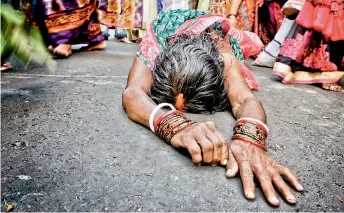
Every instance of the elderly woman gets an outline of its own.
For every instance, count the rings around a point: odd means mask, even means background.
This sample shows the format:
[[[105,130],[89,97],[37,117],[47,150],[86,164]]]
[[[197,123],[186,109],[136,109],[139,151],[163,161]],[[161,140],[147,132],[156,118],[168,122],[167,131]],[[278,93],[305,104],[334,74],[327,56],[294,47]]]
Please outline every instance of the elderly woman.
[[[259,180],[266,198],[271,205],[278,206],[279,202],[274,186],[279,190],[288,203],[294,204],[296,200],[283,178],[287,180],[299,191],[304,190],[299,182],[289,169],[276,163],[266,152],[265,139],[269,132],[266,123],[266,115],[260,102],[252,92],[249,85],[254,88],[256,84],[247,70],[239,60],[243,60],[242,50],[230,30],[229,20],[222,16],[212,15],[206,15],[202,12],[191,10],[162,11],[157,19],[148,27],[146,35],[140,45],[140,49],[129,74],[127,86],[123,94],[123,105],[130,119],[149,128],[162,139],[176,148],[184,148],[188,150],[195,165],[206,164],[227,166],[227,177],[234,177],[239,171],[242,179],[245,196],[249,199],[255,199],[255,193],[254,176]],[[228,146],[226,138],[222,135],[213,122],[197,123],[187,118],[181,111],[197,113],[224,111],[230,107],[237,120],[232,141]]]

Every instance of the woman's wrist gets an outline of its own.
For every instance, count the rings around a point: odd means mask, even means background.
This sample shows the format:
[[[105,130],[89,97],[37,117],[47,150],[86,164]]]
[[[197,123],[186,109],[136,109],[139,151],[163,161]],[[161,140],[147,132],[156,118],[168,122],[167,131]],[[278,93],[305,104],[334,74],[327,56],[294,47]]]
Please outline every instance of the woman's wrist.
[[[175,110],[174,106],[172,104],[166,103],[162,103],[158,105],[153,109],[153,110],[150,115],[149,122],[149,126],[151,130],[151,131],[155,132],[154,124],[156,120],[156,115],[160,113],[161,115],[161,109],[165,107],[169,107],[172,111]]]
[[[236,14],[232,13],[231,12],[228,16],[228,17],[232,17],[236,18]]]
[[[240,118],[236,123],[236,124],[233,129],[233,133],[232,140],[238,140],[246,142],[254,145],[264,150],[265,152],[266,148],[266,143],[265,145],[266,138],[269,133],[269,130],[267,126],[261,121],[256,119],[250,118]]]
[[[181,111],[177,110],[171,110],[159,116],[154,123],[152,131],[165,141],[169,143],[173,137],[175,135],[181,131],[196,123],[185,117]]]

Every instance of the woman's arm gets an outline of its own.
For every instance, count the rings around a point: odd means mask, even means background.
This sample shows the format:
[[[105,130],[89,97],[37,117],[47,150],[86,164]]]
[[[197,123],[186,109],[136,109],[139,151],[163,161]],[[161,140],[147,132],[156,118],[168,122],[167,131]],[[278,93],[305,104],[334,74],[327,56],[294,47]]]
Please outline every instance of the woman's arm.
[[[177,148],[184,148],[188,150],[192,158],[194,164],[198,165],[202,162],[215,166],[219,163],[226,165],[228,157],[228,146],[225,138],[217,129],[214,123],[210,122],[204,123],[196,123],[174,135],[171,140],[171,145]],[[130,119],[144,126],[149,127],[149,121],[150,115],[155,107],[157,106],[154,102],[148,95],[152,85],[152,73],[146,65],[137,57],[136,58],[129,74],[127,85],[122,97],[122,104]],[[164,114],[167,111],[159,110],[154,119],[154,123],[157,122],[158,117]]]
[[[227,74],[226,80],[228,84],[228,97],[232,107],[233,114],[237,120],[243,117],[255,118],[265,123],[266,121],[266,115],[262,105],[259,100],[253,93],[246,82],[241,70],[241,62],[238,61],[232,53],[230,56],[228,56],[232,58],[232,66]]]
[[[238,10],[241,3],[241,0],[231,0],[230,8],[229,13],[229,15],[237,15]]]
[[[136,57],[134,61],[133,65],[129,73],[126,89],[124,91],[122,97],[122,102],[123,106],[127,113],[129,118],[134,121],[144,126],[149,127],[149,118],[150,114],[153,110],[156,105],[152,99],[148,95],[152,85],[152,73],[148,67],[137,57]],[[164,110],[160,110],[156,117],[164,113]]]
[[[255,175],[260,183],[265,196],[269,203],[275,206],[279,205],[276,192],[274,186],[279,190],[284,198],[290,203],[296,203],[296,199],[282,177],[285,177],[298,191],[302,191],[303,189],[297,179],[292,173],[289,168],[277,164],[266,152],[254,145],[240,140],[233,140],[230,146],[231,151],[229,155],[229,162],[227,165],[227,176],[231,178],[235,176],[239,170],[242,179],[245,196],[249,199],[254,199],[255,195],[255,185],[253,179]],[[242,72],[240,63],[232,53],[226,53],[225,60],[226,67],[230,67],[226,71],[226,81],[229,87],[228,93],[228,97],[232,106],[233,113],[236,119],[244,118],[253,118],[266,123],[266,116],[262,105],[256,96],[252,92],[248,86]]]

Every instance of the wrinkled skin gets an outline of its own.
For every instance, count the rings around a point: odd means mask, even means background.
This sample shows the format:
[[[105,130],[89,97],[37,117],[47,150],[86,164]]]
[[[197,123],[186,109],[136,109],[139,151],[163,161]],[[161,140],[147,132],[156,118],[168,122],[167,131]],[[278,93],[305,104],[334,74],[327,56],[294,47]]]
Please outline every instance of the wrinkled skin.
[[[207,122],[205,123],[197,123],[175,135],[171,140],[171,145],[176,148],[184,148],[188,150],[192,158],[193,163],[196,165],[200,165],[202,162],[216,167],[219,163],[223,166],[227,164],[228,158],[228,147],[227,142],[225,138],[217,129],[213,122]]]
[[[273,160],[265,151],[258,147],[249,143],[238,140],[234,140],[230,145],[229,161],[227,164],[227,177],[232,178],[239,172],[242,180],[245,196],[249,199],[255,199],[255,187],[253,179],[254,175],[258,180],[264,193],[265,197],[270,204],[275,206],[279,206],[279,202],[277,196],[274,186],[276,187],[286,201],[291,204],[297,203],[290,188],[285,181],[286,180],[299,192],[303,191],[303,188],[296,177],[289,168],[280,165]]]
[[[175,135],[171,141],[171,145],[176,148],[183,148],[187,149],[191,156],[192,160],[195,165],[208,164],[215,166],[218,164],[227,165],[227,171],[226,176],[230,179],[239,173],[241,177],[245,195],[247,199],[255,199],[255,191],[254,176],[258,179],[267,201],[274,206],[279,206],[280,203],[277,198],[277,194],[274,188],[274,185],[289,204],[295,204],[296,200],[290,188],[285,181],[286,179],[297,191],[304,191],[298,180],[292,173],[290,169],[278,164],[262,149],[252,144],[243,141],[237,140],[232,141],[229,147],[225,138],[218,130],[213,122],[207,122],[205,123],[197,123]]]

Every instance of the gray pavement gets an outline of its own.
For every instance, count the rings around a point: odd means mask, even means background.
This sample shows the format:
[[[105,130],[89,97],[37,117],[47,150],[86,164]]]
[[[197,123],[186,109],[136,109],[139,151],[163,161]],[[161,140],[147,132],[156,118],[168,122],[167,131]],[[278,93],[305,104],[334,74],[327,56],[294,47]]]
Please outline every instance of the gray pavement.
[[[243,196],[240,178],[226,179],[224,169],[219,167],[194,167],[189,158],[163,142],[148,130],[129,120],[123,110],[121,103],[121,94],[126,84],[127,77],[137,46],[121,44],[109,40],[107,51],[76,53],[68,59],[58,60],[58,69],[54,72],[49,72],[39,67],[31,66],[25,73],[19,65],[17,71],[1,73],[1,197],[12,203],[17,211],[344,211],[344,184],[343,172],[344,138],[344,92],[338,93],[325,91],[315,86],[301,85],[284,85],[271,75],[271,69],[253,68],[262,88],[256,93],[265,106],[271,131],[268,142],[269,153],[282,164],[290,166],[297,175],[301,177],[305,192],[297,195],[298,203],[293,206],[282,201],[280,208],[272,208],[265,201],[259,188],[257,192],[257,198],[253,201],[246,200]],[[189,115],[196,121],[213,120],[224,134],[230,137],[234,120],[230,113],[223,112],[212,115]]]

